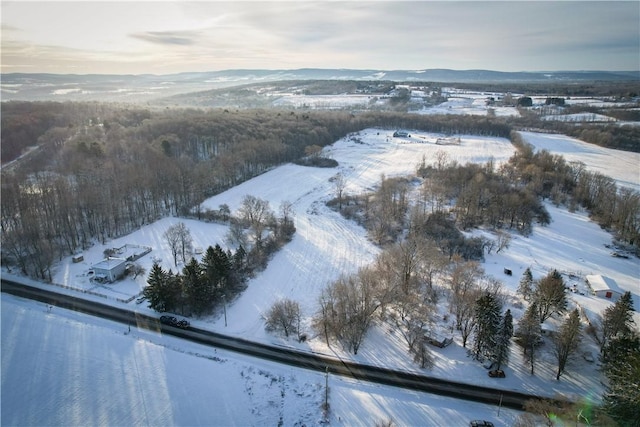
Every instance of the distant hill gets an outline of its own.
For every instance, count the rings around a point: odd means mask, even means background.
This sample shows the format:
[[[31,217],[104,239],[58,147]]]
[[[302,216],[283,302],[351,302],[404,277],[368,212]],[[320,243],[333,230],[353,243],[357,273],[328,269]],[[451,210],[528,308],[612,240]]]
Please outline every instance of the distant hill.
[[[505,82],[537,82],[640,81],[640,71],[561,71],[539,72],[504,72],[488,70],[461,70],[439,69],[411,70],[373,70],[304,68],[291,70],[228,70],[205,72],[190,72],[162,75],[147,74],[137,75],[106,75],[44,74],[11,73],[1,75],[1,96],[3,101],[12,100],[76,100],[131,101],[146,101],[175,95],[254,83],[267,82],[303,80],[328,80],[467,83],[480,82],[494,83]]]

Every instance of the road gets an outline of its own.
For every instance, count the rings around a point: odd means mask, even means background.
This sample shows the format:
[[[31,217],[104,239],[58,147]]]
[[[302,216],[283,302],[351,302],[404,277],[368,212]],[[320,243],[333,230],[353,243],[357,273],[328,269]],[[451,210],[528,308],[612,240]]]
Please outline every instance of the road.
[[[141,328],[157,331],[195,342],[301,368],[319,371],[366,381],[489,404],[498,405],[522,411],[525,401],[540,397],[519,392],[466,384],[397,370],[360,364],[326,356],[253,342],[193,327],[183,329],[161,324],[158,318],[123,308],[84,299],[2,279],[1,284],[1,291],[20,297],[36,300],[44,303],[127,324],[134,324]]]

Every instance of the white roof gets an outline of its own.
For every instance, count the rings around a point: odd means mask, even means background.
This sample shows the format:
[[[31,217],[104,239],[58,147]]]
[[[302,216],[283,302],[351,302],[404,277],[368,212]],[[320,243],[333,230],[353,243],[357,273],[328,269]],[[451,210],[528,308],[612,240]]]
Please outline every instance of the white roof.
[[[126,260],[121,258],[114,258],[110,257],[103,260],[93,266],[94,269],[109,270],[111,270],[122,264],[126,262]]]
[[[615,280],[611,278],[605,276],[599,275],[587,275],[586,279],[589,284],[594,292],[599,291],[603,291],[608,290],[618,292],[620,292],[617,284]]]

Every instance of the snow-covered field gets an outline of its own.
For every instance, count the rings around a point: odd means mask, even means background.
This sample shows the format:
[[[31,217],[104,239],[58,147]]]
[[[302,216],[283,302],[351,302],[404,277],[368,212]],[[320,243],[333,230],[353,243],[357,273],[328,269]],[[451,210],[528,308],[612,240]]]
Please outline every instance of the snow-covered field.
[[[317,424],[321,418],[318,407],[323,398],[323,376],[227,354],[211,357],[211,350],[135,329],[125,336],[124,326],[55,310],[49,314],[44,306],[2,295],[2,420],[5,424],[6,390],[19,390],[18,395],[49,403],[24,407],[36,424],[72,423],[88,411],[104,418],[88,418],[90,424],[201,424],[234,425],[277,424],[280,418],[287,425]],[[246,194],[268,200],[275,211],[283,200],[293,203],[297,231],[292,241],[273,257],[265,271],[250,281],[247,290],[227,307],[227,328],[221,313],[191,321],[201,327],[254,340],[324,353],[367,363],[417,371],[401,339],[388,327],[374,327],[367,336],[356,357],[335,346],[330,348],[308,328],[321,289],[341,275],[351,273],[372,261],[380,250],[368,240],[363,229],[327,208],[324,203],[335,195],[330,178],[341,172],[346,177],[346,193],[359,193],[374,188],[382,176],[411,175],[424,155],[429,164],[437,152],[445,151],[449,159],[462,163],[492,160],[498,165],[508,159],[515,150],[506,139],[461,135],[461,145],[441,146],[434,143],[439,135],[410,131],[412,138],[393,138],[390,130],[368,129],[342,139],[324,150],[341,164],[336,170],[284,165],[206,201],[203,206],[216,209],[223,203],[236,210]],[[553,222],[547,228],[536,227],[530,237],[515,235],[508,251],[488,256],[484,266],[486,272],[503,281],[506,289],[513,293],[524,269],[530,266],[536,279],[554,268],[577,276],[574,284],[586,291],[581,278],[587,274],[603,274],[615,279],[621,288],[633,292],[635,305],[640,308],[639,260],[614,258],[605,246],[612,239],[583,213],[572,213],[548,205]],[[398,425],[465,425],[470,418],[489,418],[499,424],[512,425],[514,414],[497,417],[494,408],[393,389],[331,378],[332,425],[371,425],[380,419],[393,418]],[[577,358],[559,382],[555,380],[554,362],[545,353],[532,378],[514,345],[506,379],[491,379],[484,368],[469,358],[457,339],[449,348],[432,350],[437,365],[425,374],[539,394],[596,397],[603,391],[596,365]],[[54,282],[107,297],[107,301],[126,300],[136,296],[145,285],[146,276],[97,287],[88,280],[87,270],[102,258],[103,249],[131,243],[152,247],[152,252],[138,261],[149,270],[155,258],[166,268],[177,269],[162,235],[169,226],[182,220],[190,230],[196,247],[225,244],[226,226],[176,218],[165,218],[125,237],[86,250],[82,264],[63,259],[55,271]],[[568,156],[638,189],[640,176],[620,171],[634,165],[631,154],[593,147],[559,135],[524,133],[525,139],[537,148]],[[282,296],[300,302],[304,317],[303,325],[312,337],[304,344],[265,333],[262,314]],[[611,302],[586,294],[572,294],[572,307],[579,303],[588,314],[599,313]],[[77,385],[72,407],[61,405]],[[133,299],[127,304],[145,313],[150,310]],[[595,352],[595,346],[586,337],[583,350]],[[6,423],[21,419],[14,409]],[[516,321],[522,313],[518,307],[512,307]],[[20,366],[25,359],[31,362],[31,370]],[[504,267],[512,269],[514,276],[504,276]],[[45,423],[48,409],[56,414]],[[52,387],[62,380],[64,387]]]
[[[531,144],[538,150],[546,150],[552,153],[561,155],[569,162],[583,162],[588,170],[601,173],[614,179],[618,185],[628,187],[640,192],[640,153],[609,149],[595,145],[561,134],[547,134],[531,132],[520,132],[525,141]]]
[[[168,336],[96,318],[30,301],[2,294],[2,425],[59,426],[103,425],[108,426],[146,425],[231,426],[320,426],[325,418],[321,408],[325,398],[325,378],[323,374],[294,368],[190,343]],[[471,418],[492,419],[497,426],[512,425],[518,412],[494,407],[329,376],[329,424],[341,426],[372,425],[376,422],[391,419],[399,426],[418,425],[427,426],[466,425]]]
[[[458,95],[449,97],[445,102],[434,106],[426,107],[416,112],[420,114],[429,114],[436,115],[441,114],[464,115],[479,115],[486,116],[490,108],[496,116],[513,116],[518,117],[520,114],[516,107],[509,107],[497,106],[487,107],[487,95],[478,95],[468,94],[466,95]]]

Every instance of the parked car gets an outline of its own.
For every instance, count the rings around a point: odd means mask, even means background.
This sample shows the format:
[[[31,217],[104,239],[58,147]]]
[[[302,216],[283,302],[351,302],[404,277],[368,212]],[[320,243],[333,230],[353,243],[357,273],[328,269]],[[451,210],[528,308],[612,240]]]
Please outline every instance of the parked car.
[[[489,371],[488,375],[493,378],[504,378],[505,376],[505,374],[503,370],[493,370]]]
[[[472,427],[494,427],[494,424],[491,422],[483,420],[474,420],[469,423],[469,426]]]
[[[187,320],[178,320],[176,317],[164,315],[160,317],[160,319],[161,323],[175,327],[178,327],[184,329],[188,328],[190,324]]]

